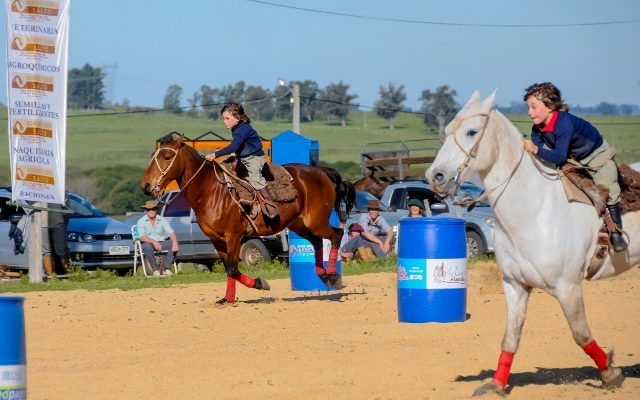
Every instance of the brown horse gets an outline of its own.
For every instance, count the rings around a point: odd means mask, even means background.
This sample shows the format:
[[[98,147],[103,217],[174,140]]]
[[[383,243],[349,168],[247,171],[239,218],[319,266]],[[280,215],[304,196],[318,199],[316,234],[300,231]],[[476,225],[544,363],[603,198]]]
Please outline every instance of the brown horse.
[[[236,280],[250,288],[269,290],[269,285],[266,280],[259,278],[254,279],[239,272],[238,266],[241,237],[245,235],[273,235],[287,227],[311,243],[315,251],[315,272],[328,287],[334,286],[341,276],[335,272],[339,246],[343,232],[342,228],[334,228],[328,222],[333,207],[343,222],[355,203],[355,191],[351,183],[343,180],[337,171],[327,168],[320,168],[297,164],[288,164],[284,166],[293,179],[293,185],[297,191],[297,198],[289,203],[277,203],[278,217],[269,220],[260,213],[254,221],[257,232],[234,200],[222,178],[223,172],[219,164],[208,162],[191,147],[169,134],[160,139],[160,145],[153,155],[149,166],[141,181],[141,186],[145,194],[158,196],[169,182],[176,180],[183,195],[194,211],[200,228],[211,240],[222,260],[228,277],[226,295],[216,303],[222,304],[235,302]],[[331,240],[331,250],[326,271],[323,265],[323,238]]]
[[[375,196],[380,199],[382,196],[389,183],[383,181],[379,179],[374,176],[374,170],[369,175],[359,179],[353,183],[354,188],[358,190],[365,191],[369,192]]]

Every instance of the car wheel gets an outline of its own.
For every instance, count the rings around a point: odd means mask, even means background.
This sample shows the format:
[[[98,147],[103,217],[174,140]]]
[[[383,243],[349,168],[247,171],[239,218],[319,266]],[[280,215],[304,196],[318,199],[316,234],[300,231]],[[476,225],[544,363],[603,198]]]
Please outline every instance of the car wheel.
[[[466,231],[467,251],[467,257],[472,257],[485,254],[486,252],[486,247],[481,237],[477,232],[473,231]]]
[[[240,254],[240,259],[246,264],[251,266],[255,266],[262,262],[271,262],[271,257],[265,245],[258,239],[251,239],[241,245]]]

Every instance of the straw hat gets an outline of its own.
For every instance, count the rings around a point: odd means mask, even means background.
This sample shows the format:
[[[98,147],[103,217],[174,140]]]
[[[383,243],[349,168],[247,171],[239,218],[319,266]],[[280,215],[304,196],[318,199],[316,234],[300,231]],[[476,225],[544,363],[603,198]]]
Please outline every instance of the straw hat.
[[[380,209],[380,205],[378,200],[369,200],[367,204],[367,209],[372,210],[378,210]]]
[[[145,204],[140,208],[147,210],[153,209],[157,209],[158,207],[158,202],[154,200],[149,200],[145,202]]]

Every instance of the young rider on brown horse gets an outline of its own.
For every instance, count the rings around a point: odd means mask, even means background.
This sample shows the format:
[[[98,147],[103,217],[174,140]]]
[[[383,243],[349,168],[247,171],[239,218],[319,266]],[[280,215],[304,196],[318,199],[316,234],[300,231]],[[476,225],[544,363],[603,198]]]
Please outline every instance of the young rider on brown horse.
[[[533,122],[531,140],[525,140],[525,150],[535,155],[541,159],[559,166],[565,163],[570,156],[584,166],[591,176],[596,184],[605,186],[609,191],[609,196],[607,200],[607,208],[612,220],[621,230],[622,226],[620,203],[620,195],[621,191],[618,181],[618,170],[613,156],[616,152],[610,147],[596,128],[585,120],[569,113],[567,105],[563,103],[560,90],[550,82],[539,83],[527,87],[524,99],[528,107],[528,114]],[[628,246],[620,232],[615,231],[609,236],[614,249],[617,252],[626,250]]]
[[[219,157],[234,153],[239,160],[245,166],[248,171],[248,181],[256,190],[262,198],[261,205],[266,217],[273,218],[277,217],[277,209],[272,200],[266,188],[266,183],[265,179],[262,175],[265,154],[262,147],[262,141],[256,130],[250,124],[250,119],[246,114],[241,104],[231,102],[224,105],[220,112],[224,125],[232,131],[232,141],[228,146],[209,154],[205,157],[207,160],[212,161]]]

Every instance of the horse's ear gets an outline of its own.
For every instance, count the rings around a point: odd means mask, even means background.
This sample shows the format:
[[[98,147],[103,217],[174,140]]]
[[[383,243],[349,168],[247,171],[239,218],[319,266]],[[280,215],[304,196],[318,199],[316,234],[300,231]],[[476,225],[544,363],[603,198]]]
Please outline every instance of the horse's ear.
[[[496,95],[497,90],[494,90],[491,95],[484,100],[483,99],[482,105],[482,109],[483,111],[488,113],[493,107],[495,101]]]
[[[479,100],[480,98],[480,92],[477,90],[472,93],[471,97],[470,97],[462,108],[464,108],[469,105]]]

